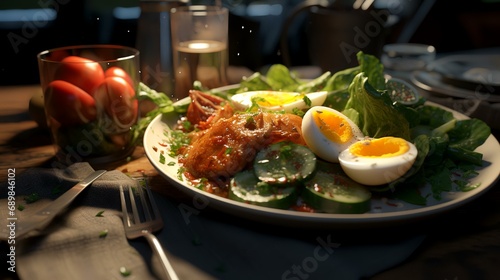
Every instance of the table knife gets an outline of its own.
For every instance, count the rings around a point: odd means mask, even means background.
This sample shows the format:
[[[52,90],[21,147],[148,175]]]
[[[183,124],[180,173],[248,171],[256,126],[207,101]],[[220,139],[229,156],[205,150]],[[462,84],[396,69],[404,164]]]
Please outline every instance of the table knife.
[[[9,220],[13,226],[2,229],[2,233],[0,239],[6,240],[10,237],[21,238],[28,233],[34,230],[39,230],[45,227],[59,214],[88,186],[106,172],[106,170],[99,170],[93,172],[84,179],[75,185],[51,203],[31,216],[17,220],[10,218]],[[15,234],[11,233],[13,228],[15,230]]]

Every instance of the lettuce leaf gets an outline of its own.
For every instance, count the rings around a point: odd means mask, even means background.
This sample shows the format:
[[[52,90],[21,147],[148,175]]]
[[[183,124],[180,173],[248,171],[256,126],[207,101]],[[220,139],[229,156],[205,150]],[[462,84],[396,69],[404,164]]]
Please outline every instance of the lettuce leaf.
[[[281,91],[302,92],[306,92],[306,93],[324,90],[324,88],[331,75],[331,73],[327,71],[320,76],[312,80],[304,82],[296,77],[286,66],[279,64],[273,64],[268,70],[265,76],[258,72],[256,72],[249,77],[242,78],[240,85],[235,91],[234,93],[246,92],[246,91],[269,90]]]
[[[341,70],[333,74],[327,82],[325,86],[325,90],[330,91],[335,91],[345,89],[347,89],[354,79],[355,76],[362,72],[367,76],[370,84],[375,88],[379,90],[385,90],[385,84],[384,69],[383,65],[378,58],[372,55],[366,54],[361,51],[357,53],[357,58],[359,65],[354,67]]]
[[[366,54],[360,51],[357,55],[358,62],[360,66],[360,71],[365,73],[371,86],[378,90],[385,90],[386,86],[386,81],[384,75],[384,67],[378,58],[372,55]]]
[[[357,125],[366,136],[377,138],[388,136],[399,137],[410,141],[410,128],[408,120],[395,108],[389,95],[384,92],[379,92],[368,83],[368,78],[363,71],[354,77],[354,79],[349,88],[350,97],[344,109],[353,109],[357,111],[359,115]]]
[[[480,166],[482,163],[482,154],[473,151],[484,143],[491,133],[490,127],[484,122],[478,119],[456,120],[451,112],[439,107],[425,105],[417,108],[420,118],[420,123],[411,129],[411,136],[415,136],[423,134],[428,135],[435,143],[440,142],[438,149],[434,148],[435,152],[441,152],[438,156],[429,157],[428,164],[435,162],[441,165],[440,159],[442,160],[445,156],[457,162],[465,162]]]
[[[272,90],[272,86],[268,83],[265,76],[258,72],[253,73],[250,77],[243,77],[238,88],[237,87],[236,93],[259,90]]]
[[[301,85],[301,81],[292,75],[287,67],[283,65],[279,64],[273,64],[269,69],[266,75],[266,79],[268,84],[270,85],[273,90],[290,91],[294,91],[297,87]]]
[[[324,90],[329,91],[337,91],[347,89],[351,83],[355,76],[361,72],[361,68],[360,66],[356,66],[356,67],[346,69],[339,71],[335,73],[330,77],[326,83]]]
[[[491,129],[487,124],[482,121],[478,119],[468,119],[464,120],[458,120],[454,128],[448,132],[450,139],[450,147],[464,149],[468,150],[473,151],[478,147],[484,143],[491,133]]]

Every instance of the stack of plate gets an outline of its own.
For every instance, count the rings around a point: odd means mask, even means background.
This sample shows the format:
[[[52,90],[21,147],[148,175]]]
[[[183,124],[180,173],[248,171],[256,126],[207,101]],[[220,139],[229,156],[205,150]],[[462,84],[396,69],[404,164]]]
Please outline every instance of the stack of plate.
[[[445,105],[466,115],[484,120],[494,129],[500,129],[500,89],[500,55],[490,54],[471,54],[469,55],[451,55],[440,58],[429,64],[425,70],[414,71],[411,75],[411,81],[418,87],[429,93],[429,100]]]

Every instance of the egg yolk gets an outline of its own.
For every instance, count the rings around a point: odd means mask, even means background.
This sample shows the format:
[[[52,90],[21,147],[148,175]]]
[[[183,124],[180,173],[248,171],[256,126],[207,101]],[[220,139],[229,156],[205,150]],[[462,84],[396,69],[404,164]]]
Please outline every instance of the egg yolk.
[[[363,157],[377,157],[384,158],[397,156],[406,153],[410,148],[408,144],[405,140],[401,138],[391,137],[382,137],[384,138],[372,139],[368,139],[360,141],[350,146],[349,150],[353,155]]]
[[[327,111],[321,111],[317,110],[312,112],[312,117],[315,123],[319,128],[321,132],[325,137],[331,141],[339,144],[343,144],[348,142],[353,138],[353,134],[351,126],[345,118],[334,113]]]
[[[294,102],[300,100],[304,98],[304,94],[294,94],[283,92],[277,94],[265,93],[261,93],[257,95],[256,95],[251,99],[258,105],[264,107],[269,107],[282,105]]]

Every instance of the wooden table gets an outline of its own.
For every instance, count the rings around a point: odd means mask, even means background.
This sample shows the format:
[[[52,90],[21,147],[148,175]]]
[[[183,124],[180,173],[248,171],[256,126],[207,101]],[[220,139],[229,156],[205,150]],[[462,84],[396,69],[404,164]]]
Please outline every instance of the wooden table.
[[[492,189],[472,203],[430,221],[406,228],[405,231],[418,231],[428,236],[421,248],[408,260],[396,267],[373,277],[377,280],[390,279],[493,279],[498,276],[500,259],[500,187],[497,183]],[[35,94],[40,94],[40,87],[36,86],[25,86],[0,87],[0,181],[6,180],[7,168],[16,168],[17,175],[27,168],[47,165],[53,160],[54,152],[48,131],[40,128],[31,118],[28,112],[29,99]],[[107,166],[107,170],[114,169],[127,172],[142,172],[151,177],[153,189],[167,196],[182,198],[182,194],[160,177],[145,156],[142,147],[137,147],[129,161]],[[354,232],[353,236],[360,237],[375,234],[372,232]]]

